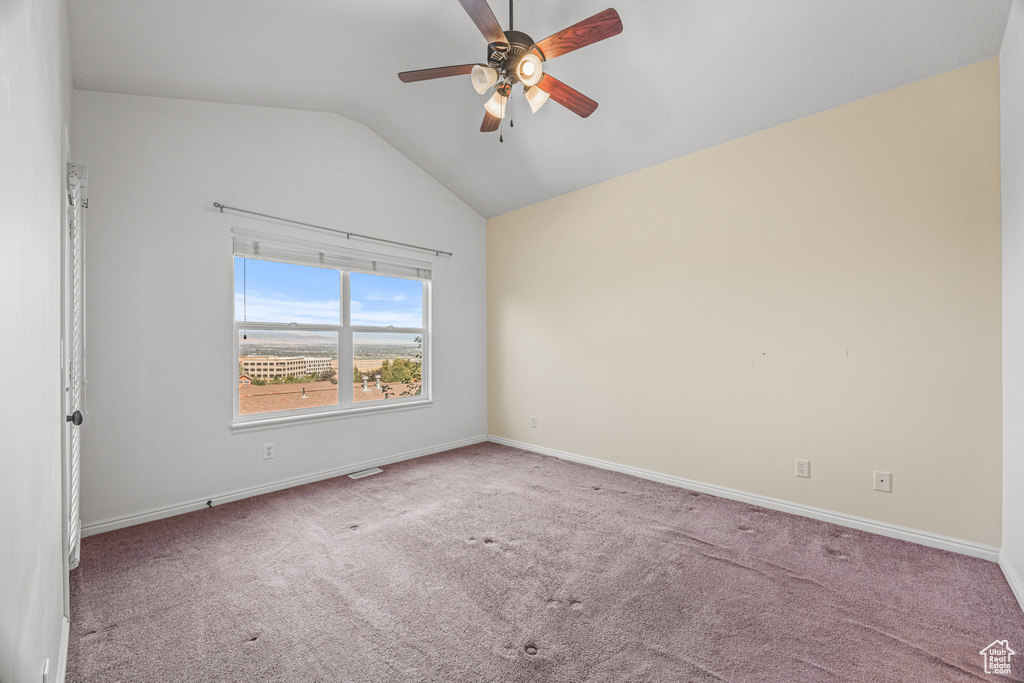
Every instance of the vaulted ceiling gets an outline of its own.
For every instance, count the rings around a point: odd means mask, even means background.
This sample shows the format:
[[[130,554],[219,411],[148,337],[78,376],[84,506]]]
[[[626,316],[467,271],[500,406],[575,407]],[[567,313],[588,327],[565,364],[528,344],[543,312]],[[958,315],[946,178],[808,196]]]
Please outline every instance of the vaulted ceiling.
[[[395,74],[404,70],[486,61],[486,42],[457,0],[135,0],[68,0],[74,86],[78,89],[334,112],[366,125],[486,218],[997,55],[1012,0],[517,0],[514,27],[538,40],[613,5],[624,24],[623,34],[545,63],[545,70],[599,102],[596,113],[584,120],[551,101],[533,115],[519,93],[499,144],[498,133],[479,133],[485,98],[473,90],[468,75],[404,85]],[[489,0],[503,28],[508,28],[508,0]]]

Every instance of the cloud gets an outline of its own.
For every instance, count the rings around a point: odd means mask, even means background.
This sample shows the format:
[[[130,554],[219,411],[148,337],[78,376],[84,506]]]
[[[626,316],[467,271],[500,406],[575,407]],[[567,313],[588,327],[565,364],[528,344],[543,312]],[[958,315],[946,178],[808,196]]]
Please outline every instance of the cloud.
[[[340,300],[312,301],[300,301],[249,292],[245,302],[245,317],[248,321],[311,324],[340,324]],[[235,298],[237,317],[241,319],[243,312],[243,297],[237,293]]]
[[[340,300],[306,301],[292,300],[282,296],[249,292],[245,302],[245,319],[250,322],[296,323],[303,324],[340,324]],[[367,311],[364,302],[352,300],[350,308],[351,325],[364,326],[419,328],[423,326],[422,310],[417,306],[409,310],[376,310],[371,306]],[[237,316],[240,321],[243,314],[243,297],[238,293],[235,298]]]
[[[391,296],[384,296],[376,294],[372,294],[364,297],[366,300],[373,301],[386,301],[401,302],[407,299],[406,295],[398,294]]]

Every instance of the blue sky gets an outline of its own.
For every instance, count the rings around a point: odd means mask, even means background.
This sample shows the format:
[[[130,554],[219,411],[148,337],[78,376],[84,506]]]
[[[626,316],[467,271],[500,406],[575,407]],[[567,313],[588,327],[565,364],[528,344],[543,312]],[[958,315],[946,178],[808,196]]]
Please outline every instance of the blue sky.
[[[320,324],[338,324],[340,307],[340,279],[338,271],[326,269],[235,257],[235,287],[236,319],[258,322],[290,322]],[[357,326],[421,327],[423,323],[422,304],[422,283],[418,281],[352,272],[350,277],[351,295],[351,323]],[[243,297],[243,276],[245,284]]]

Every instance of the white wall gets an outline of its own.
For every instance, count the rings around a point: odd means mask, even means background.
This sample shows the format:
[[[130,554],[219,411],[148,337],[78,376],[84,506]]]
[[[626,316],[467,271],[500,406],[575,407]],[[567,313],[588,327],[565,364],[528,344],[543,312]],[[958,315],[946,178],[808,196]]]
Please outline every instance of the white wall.
[[[1003,532],[1001,565],[1024,608],[1024,122],[1024,0],[1014,0],[1000,56],[1002,224],[1003,321]]]
[[[73,137],[78,160],[88,167],[90,204],[87,216],[88,415],[83,427],[82,518],[85,526],[234,491],[486,435],[485,220],[366,128],[332,114],[75,91]],[[232,433],[233,312],[231,228],[244,225],[266,230],[267,224],[205,210],[214,202],[455,252],[452,259],[435,259],[433,294],[433,407],[403,412],[332,420],[258,432]],[[263,461],[261,444],[275,443],[275,460]],[[176,369],[165,373],[161,358],[171,359]],[[383,250],[362,242],[357,249]]]
[[[488,220],[489,430],[494,436],[995,547],[1000,545],[1001,506],[1000,277],[998,59],[989,59]],[[893,472],[892,493],[873,491],[873,470]],[[795,458],[811,459],[811,479],[794,477]]]
[[[55,675],[60,657],[65,583],[62,534],[61,434],[63,423],[60,385],[61,257],[64,134],[63,127],[70,120],[71,84],[64,0],[0,2],[0,278],[0,356],[9,359],[4,368],[5,391],[0,392],[0,429],[4,441],[0,453],[0,682],[40,681],[45,659],[50,659],[50,672]]]

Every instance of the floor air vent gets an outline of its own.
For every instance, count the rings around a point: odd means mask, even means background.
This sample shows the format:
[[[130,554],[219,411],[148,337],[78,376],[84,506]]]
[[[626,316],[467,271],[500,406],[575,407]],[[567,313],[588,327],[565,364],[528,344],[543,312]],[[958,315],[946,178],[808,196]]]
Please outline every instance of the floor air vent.
[[[353,479],[357,479],[383,472],[382,468],[375,468],[377,467],[357,472],[347,475]]]

